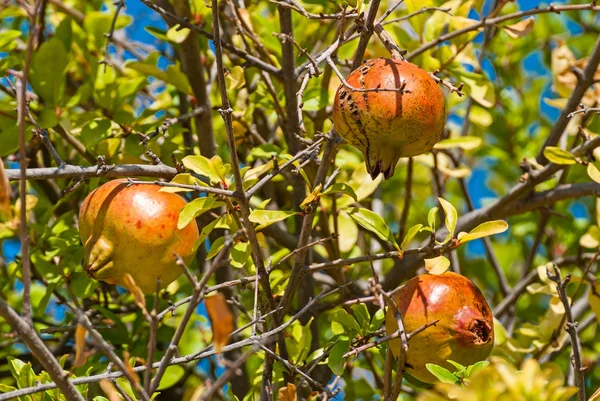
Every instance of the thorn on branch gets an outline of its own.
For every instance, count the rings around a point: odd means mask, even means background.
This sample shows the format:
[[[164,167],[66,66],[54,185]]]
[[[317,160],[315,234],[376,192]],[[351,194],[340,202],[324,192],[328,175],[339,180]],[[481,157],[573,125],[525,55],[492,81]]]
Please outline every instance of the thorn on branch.
[[[451,83],[451,82],[444,80],[441,78],[437,77],[437,74],[441,71],[437,70],[432,73],[430,73],[430,75],[436,82],[437,83],[448,88],[449,89],[451,93],[455,93],[460,97],[461,97],[465,94],[461,91],[464,87],[464,83],[461,82],[458,86],[458,87]]]
[[[79,179],[75,179],[73,183],[69,186],[61,191],[61,195],[64,196],[76,190],[84,180],[83,178],[77,178]]]
[[[163,164],[159,157],[150,149],[148,149],[145,153],[152,161],[154,165],[156,165]]]
[[[101,155],[97,157],[97,168],[96,175],[99,176],[106,174],[108,171],[112,170],[115,166],[114,164],[108,165],[106,163],[106,157],[102,155]]]

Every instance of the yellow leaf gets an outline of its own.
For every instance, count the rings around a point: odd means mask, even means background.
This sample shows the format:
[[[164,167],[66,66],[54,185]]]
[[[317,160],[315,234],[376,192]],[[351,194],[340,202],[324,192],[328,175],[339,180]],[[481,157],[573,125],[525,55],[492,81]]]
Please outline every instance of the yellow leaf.
[[[320,194],[322,188],[322,184],[318,184],[315,188],[305,199],[300,205],[299,207],[304,210],[306,206],[316,201],[318,198]]]
[[[458,238],[460,244],[480,238],[504,232],[508,229],[508,223],[502,220],[496,220],[483,223],[478,226],[472,230],[468,233],[464,232],[459,233],[457,238]]]
[[[28,194],[26,196],[26,211],[28,212],[34,209],[38,202],[38,198],[34,195]],[[21,200],[19,199],[18,198],[15,204],[15,212],[18,217],[20,214],[21,204]]]
[[[183,27],[179,25],[175,25],[168,30],[166,34],[167,39],[172,42],[180,44],[181,43],[183,43],[188,36],[190,32],[190,28],[183,28]]]
[[[222,293],[216,293],[216,294],[206,298],[205,301],[206,308],[211,322],[211,327],[213,334],[213,344],[216,352],[218,352],[227,344],[229,336],[234,331],[234,316],[227,303],[225,297]]]
[[[0,158],[0,221],[8,220],[12,217],[11,200],[11,191],[8,178],[6,175],[3,163]]]
[[[600,183],[600,170],[591,162],[589,162],[587,168],[587,172],[590,178],[594,181],[598,183]]]
[[[445,149],[460,148],[464,150],[471,150],[476,148],[480,146],[483,142],[481,138],[473,136],[465,136],[463,137],[458,137],[446,139],[439,142],[433,147],[436,149]]]
[[[297,397],[296,396],[296,387],[295,385],[291,383],[287,383],[286,387],[281,387],[278,392],[278,397],[279,401],[296,401]]]
[[[137,306],[141,309],[145,309],[146,307],[145,298],[142,290],[138,287],[133,278],[129,273],[125,273],[122,280],[124,285],[130,293],[134,296],[134,300]]]
[[[262,248],[267,249],[267,243],[264,235],[262,232],[258,232],[256,235],[258,243]]]
[[[596,316],[596,318],[600,323],[600,283],[594,282],[588,296],[588,300],[590,307]]]
[[[227,89],[231,90],[234,89],[238,89],[244,86],[246,82],[243,68],[239,66],[234,66],[229,72],[226,76]]]
[[[425,269],[431,274],[438,275],[444,273],[448,269],[450,265],[450,261],[444,256],[440,256],[430,259],[425,259]]]
[[[600,247],[600,230],[598,226],[594,225],[589,227],[587,232],[580,238],[579,243],[582,247],[590,249],[594,249]]]
[[[74,363],[74,367],[79,367],[85,364],[87,357],[86,353],[86,349],[85,338],[87,334],[87,330],[80,324],[78,324],[75,333],[75,349],[76,353]]]
[[[503,27],[509,36],[516,39],[524,36],[532,31],[534,27],[534,17],[530,17],[526,19],[519,22],[515,24],[504,26]]]

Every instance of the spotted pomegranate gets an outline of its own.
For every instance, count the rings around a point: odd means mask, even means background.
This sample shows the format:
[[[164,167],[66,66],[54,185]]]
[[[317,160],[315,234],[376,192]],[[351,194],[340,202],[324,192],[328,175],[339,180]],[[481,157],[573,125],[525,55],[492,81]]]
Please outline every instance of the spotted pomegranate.
[[[426,364],[431,363],[443,366],[453,371],[453,366],[445,361],[451,360],[464,365],[470,365],[486,358],[490,353],[494,344],[494,333],[492,313],[482,293],[467,277],[451,272],[447,272],[440,275],[424,274],[411,279],[395,294],[393,298],[402,316],[406,333],[410,333],[431,322],[438,321],[436,324],[415,335],[409,340],[406,358],[406,370],[412,375],[423,382],[432,383],[437,379],[426,369]],[[389,335],[399,330],[393,307],[388,307],[386,318],[386,330]],[[395,356],[399,355],[402,341],[395,339],[390,342],[391,349]]]
[[[369,174],[374,179],[382,172],[386,179],[392,177],[399,158],[416,156],[427,152],[440,140],[444,127],[446,114],[444,94],[433,78],[425,71],[415,65],[403,60],[395,59],[378,59],[368,61],[350,73],[346,80],[351,89],[343,84],[338,88],[333,107],[333,120],[335,131],[349,143],[362,151]],[[385,91],[376,89],[399,89],[396,91]]]
[[[79,212],[79,222],[80,236],[85,248],[84,269],[91,278],[102,280],[112,284],[123,284],[123,275],[129,273],[143,292],[147,294],[156,291],[157,279],[160,279],[160,287],[163,288],[175,280],[182,272],[182,268],[176,264],[174,253],[178,254],[188,265],[195,255],[195,243],[199,236],[198,228],[194,220],[182,229],[178,229],[177,224],[180,212],[186,204],[185,200],[177,194],[159,191],[161,187],[155,184],[139,184],[129,185],[127,180],[120,179],[107,182],[89,194],[84,201]]]

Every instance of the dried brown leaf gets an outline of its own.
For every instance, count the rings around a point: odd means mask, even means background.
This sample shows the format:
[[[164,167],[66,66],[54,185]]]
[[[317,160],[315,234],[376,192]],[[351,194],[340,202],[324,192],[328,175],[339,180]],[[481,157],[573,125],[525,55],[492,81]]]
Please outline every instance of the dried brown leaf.
[[[87,334],[87,330],[80,324],[78,324],[75,333],[75,356],[74,367],[79,367],[85,364],[87,358],[86,351],[86,346],[85,339]]]
[[[104,379],[99,382],[100,387],[106,396],[109,400],[110,401],[122,401],[122,399],[118,391],[112,382],[106,379]]]
[[[140,382],[139,376],[137,374],[133,369],[132,365],[130,363],[130,355],[128,351],[124,349],[123,354],[123,360],[128,372],[138,385]]]
[[[229,336],[234,330],[234,316],[227,303],[224,295],[220,293],[216,293],[216,294],[206,298],[205,302],[209,317],[211,322],[211,326],[213,334],[213,344],[217,352],[219,352],[221,348],[227,344]]]
[[[532,31],[534,27],[534,17],[530,17],[517,23],[511,25],[503,26],[507,34],[511,37],[516,39],[522,37],[526,35]]]
[[[133,278],[129,273],[125,273],[123,277],[123,284],[134,297],[134,301],[139,308],[145,310],[146,308],[146,304],[144,295],[141,289],[138,287]]]
[[[0,159],[0,221],[8,220],[12,217],[11,200],[11,191],[8,178],[5,171],[2,161]]]
[[[295,401],[297,400],[296,393],[296,387],[295,385],[291,383],[286,383],[288,384],[284,387],[280,388],[278,392],[278,397],[279,401]]]

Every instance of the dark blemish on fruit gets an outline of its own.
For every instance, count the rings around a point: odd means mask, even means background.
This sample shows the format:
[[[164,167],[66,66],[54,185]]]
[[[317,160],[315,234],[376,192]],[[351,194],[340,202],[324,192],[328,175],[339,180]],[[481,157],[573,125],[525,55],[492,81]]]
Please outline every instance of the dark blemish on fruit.
[[[142,224],[141,220],[138,220],[136,224],[136,226],[139,230],[142,226]]]

